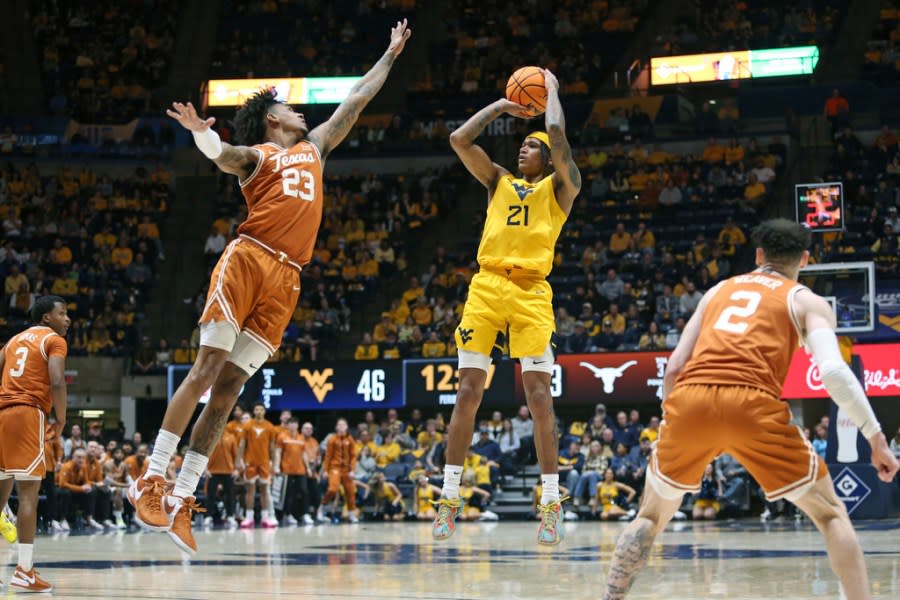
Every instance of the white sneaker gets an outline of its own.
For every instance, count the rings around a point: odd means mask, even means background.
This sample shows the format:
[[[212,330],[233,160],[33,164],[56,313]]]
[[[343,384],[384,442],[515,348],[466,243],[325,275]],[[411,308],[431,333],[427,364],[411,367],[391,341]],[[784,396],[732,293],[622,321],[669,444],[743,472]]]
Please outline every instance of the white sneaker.
[[[228,516],[225,520],[225,524],[229,529],[233,529],[238,527],[238,523],[236,519],[232,516]]]
[[[127,526],[122,517],[123,516],[118,516],[116,519],[116,525],[115,523],[116,528],[120,530],[124,530],[127,529]]]
[[[358,518],[355,514],[351,514],[349,517],[349,521],[351,524],[355,524],[359,523],[359,519]]]
[[[104,526],[99,523],[94,519],[91,517],[89,517],[86,522],[88,526],[94,529],[99,530],[103,530]]]
[[[60,523],[60,522],[56,520],[52,520],[51,523],[51,530],[54,532],[60,532],[64,531],[64,529]]]
[[[763,523],[764,522],[768,521],[771,517],[771,513],[768,508],[764,510],[764,512],[760,515],[760,519]]]
[[[287,526],[294,526],[298,525],[298,522],[296,518],[291,515],[288,515],[284,517],[284,524]]]
[[[208,516],[203,518],[203,527],[208,528],[212,527],[213,525],[213,518],[210,516]]]
[[[687,515],[682,511],[678,510],[679,511],[676,511],[673,517],[675,521],[683,521],[687,519]]]
[[[115,529],[116,527],[115,523],[111,520],[109,519],[105,519],[102,523],[102,525],[106,528]]]
[[[71,527],[67,520],[63,519],[63,520],[59,522],[62,531],[70,531]]]
[[[304,514],[302,519],[304,525],[313,525],[316,523],[315,522],[309,514]]]

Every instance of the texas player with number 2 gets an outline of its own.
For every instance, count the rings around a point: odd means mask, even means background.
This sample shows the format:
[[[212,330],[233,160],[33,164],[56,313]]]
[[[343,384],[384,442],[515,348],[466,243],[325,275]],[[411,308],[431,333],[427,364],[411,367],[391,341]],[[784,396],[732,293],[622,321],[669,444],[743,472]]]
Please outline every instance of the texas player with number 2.
[[[201,119],[192,105],[175,102],[167,114],[192,133],[198,148],[224,172],[237,176],[248,207],[248,216],[238,229],[239,236],[226,249],[212,274],[206,306],[200,320],[200,347],[196,361],[169,404],[145,474],[129,489],[129,499],[135,506],[137,520],[153,531],[165,531],[182,550],[192,553],[197,549],[191,529],[192,512],[199,509],[194,498],[195,489],[244,383],[276,351],[299,298],[301,269],[311,258],[323,211],[323,170],[325,158],[345,138],[367,104],[380,89],[411,34],[404,19],[391,30],[389,47],[379,61],[357,82],[329,120],[310,132],[303,115],[276,99],[273,89],[263,90],[249,98],[235,116],[236,138],[243,146],[227,145],[211,128],[214,118]],[[166,490],[165,471],[203,393],[212,386],[211,396],[191,432],[190,446],[172,492]]]
[[[0,371],[3,377],[0,392],[0,509],[5,506],[15,481],[18,493],[18,562],[9,584],[12,589],[29,592],[49,592],[53,587],[39,576],[33,565],[33,553],[39,490],[46,473],[44,454],[45,437],[58,437],[66,421],[67,397],[64,371],[67,346],[64,338],[71,323],[63,298],[56,296],[42,296],[35,301],[31,314],[34,325],[10,339],[0,354]],[[48,427],[48,418],[52,407],[57,421]]]

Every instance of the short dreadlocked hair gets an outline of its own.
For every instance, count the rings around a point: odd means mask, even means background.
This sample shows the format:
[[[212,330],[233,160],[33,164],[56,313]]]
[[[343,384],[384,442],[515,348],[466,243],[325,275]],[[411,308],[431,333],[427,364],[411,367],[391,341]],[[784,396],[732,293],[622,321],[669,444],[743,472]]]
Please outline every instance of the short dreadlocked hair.
[[[811,240],[810,230],[797,222],[779,218],[765,221],[756,227],[752,233],[752,240],[757,248],[762,248],[768,261],[775,263],[789,263],[797,261],[809,247]]]
[[[247,100],[237,112],[234,120],[236,140],[239,144],[250,146],[264,143],[267,128],[266,117],[271,107],[279,103],[276,99],[276,91],[272,88],[262,88]]]

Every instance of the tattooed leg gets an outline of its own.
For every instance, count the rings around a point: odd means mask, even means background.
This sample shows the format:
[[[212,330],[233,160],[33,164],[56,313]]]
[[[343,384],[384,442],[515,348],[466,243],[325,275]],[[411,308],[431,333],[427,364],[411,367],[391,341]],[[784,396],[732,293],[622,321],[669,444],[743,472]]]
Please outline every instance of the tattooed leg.
[[[209,401],[199,417],[193,428],[190,443],[190,449],[205,456],[209,455],[218,442],[223,432],[229,416],[240,394],[240,390],[249,377],[244,371],[230,362],[226,362],[223,367],[213,387]]]
[[[659,496],[649,484],[645,489],[643,502],[638,515],[627,527],[620,537],[613,555],[607,579],[606,590],[602,600],[623,600],[630,589],[639,570],[646,564],[649,553],[656,536],[664,529],[681,504],[681,498],[669,500]]]

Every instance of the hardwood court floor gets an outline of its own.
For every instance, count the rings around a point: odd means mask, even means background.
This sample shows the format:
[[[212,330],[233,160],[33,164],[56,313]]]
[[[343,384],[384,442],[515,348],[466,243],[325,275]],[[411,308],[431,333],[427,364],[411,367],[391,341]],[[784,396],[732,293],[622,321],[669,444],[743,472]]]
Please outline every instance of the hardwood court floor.
[[[369,524],[247,531],[198,531],[199,554],[187,561],[164,534],[122,533],[38,537],[36,548],[36,566],[55,587],[54,598],[229,600],[233,598],[350,599],[496,599],[599,598],[613,545],[624,524],[590,522],[568,523],[566,540],[556,549],[539,548],[535,542],[536,523],[506,522],[498,523],[463,523],[449,542],[433,543],[427,523]],[[807,524],[784,523],[765,526],[755,521],[706,523],[681,523],[669,528],[656,544],[648,566],[628,598],[641,599],[790,599],[839,598],[839,591],[817,532]],[[900,598],[900,521],[858,523],[876,598]],[[8,582],[15,559],[14,549],[0,540],[0,579]],[[3,587],[0,599],[16,596]]]

